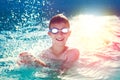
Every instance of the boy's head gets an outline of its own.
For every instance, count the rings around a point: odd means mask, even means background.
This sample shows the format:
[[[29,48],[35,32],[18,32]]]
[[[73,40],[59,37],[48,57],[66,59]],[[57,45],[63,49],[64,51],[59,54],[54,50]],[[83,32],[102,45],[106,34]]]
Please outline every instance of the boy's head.
[[[51,28],[51,24],[60,23],[64,23],[68,25],[67,27],[70,28],[70,24],[68,19],[67,18],[67,17],[62,14],[58,14],[54,16],[53,16],[50,21],[49,26],[49,30]]]
[[[52,39],[53,44],[57,45],[61,45],[64,46],[65,45],[68,38],[71,32],[69,28],[70,28],[70,25],[68,19],[62,14],[58,14],[54,16],[53,16],[50,21],[49,26],[49,30],[48,34]]]

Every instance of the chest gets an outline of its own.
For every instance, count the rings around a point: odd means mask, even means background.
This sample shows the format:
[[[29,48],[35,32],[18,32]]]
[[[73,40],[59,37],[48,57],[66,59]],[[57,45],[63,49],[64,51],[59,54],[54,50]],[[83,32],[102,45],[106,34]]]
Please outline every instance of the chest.
[[[65,61],[66,59],[66,53],[61,54],[59,55],[55,55],[51,53],[47,53],[49,54],[44,54],[43,57],[50,60],[61,61]]]
[[[59,69],[62,64],[66,61],[66,55],[64,54],[59,55],[61,56],[56,56],[52,54],[48,53],[50,54],[44,54],[43,57],[45,60],[46,64],[50,66],[50,67],[55,69]]]

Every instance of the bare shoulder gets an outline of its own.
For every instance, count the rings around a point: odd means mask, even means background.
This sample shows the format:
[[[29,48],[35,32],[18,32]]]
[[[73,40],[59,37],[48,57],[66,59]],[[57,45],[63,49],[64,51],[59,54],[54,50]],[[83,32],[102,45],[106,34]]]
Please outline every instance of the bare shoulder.
[[[73,54],[79,55],[80,53],[78,49],[76,48],[68,48],[67,52]]]
[[[78,49],[74,48],[69,48],[66,53],[67,57],[69,61],[73,61],[73,62],[77,60],[78,60],[80,53]]]

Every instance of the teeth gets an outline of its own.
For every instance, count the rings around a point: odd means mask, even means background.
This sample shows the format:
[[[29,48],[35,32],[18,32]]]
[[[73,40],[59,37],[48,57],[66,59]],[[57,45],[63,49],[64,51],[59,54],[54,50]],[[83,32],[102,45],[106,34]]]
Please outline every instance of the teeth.
[[[65,39],[55,39],[58,41],[63,41]]]

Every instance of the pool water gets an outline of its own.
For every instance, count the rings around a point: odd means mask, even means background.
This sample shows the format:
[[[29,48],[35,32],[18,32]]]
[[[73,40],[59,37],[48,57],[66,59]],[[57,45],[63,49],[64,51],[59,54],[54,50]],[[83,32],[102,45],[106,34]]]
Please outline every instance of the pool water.
[[[49,17],[53,15],[54,14],[59,13],[59,10],[53,12],[47,10],[54,10],[48,6],[54,4],[46,0],[15,0],[17,1],[12,0],[8,0],[6,1],[1,1],[1,4],[5,4],[5,6],[3,5],[0,6],[5,8],[1,14],[0,19],[1,19],[0,24],[0,80],[120,80],[120,48],[119,37],[120,33],[118,31],[120,30],[119,25],[119,21],[120,21],[118,16],[110,16],[108,17],[112,20],[109,20],[115,22],[115,24],[111,24],[105,28],[105,30],[109,27],[111,27],[111,30],[116,31],[117,29],[117,33],[112,32],[112,38],[107,34],[104,33],[106,32],[101,32],[106,36],[101,36],[110,41],[115,43],[107,45],[110,42],[106,42],[106,44],[100,46],[101,42],[99,44],[99,40],[98,44],[94,44],[97,40],[99,38],[95,38],[95,40],[91,39],[91,40],[86,37],[84,37],[79,34],[81,29],[74,27],[75,26],[81,26],[79,23],[78,19],[78,15],[77,18],[73,16],[70,19],[73,31],[72,35],[69,40],[68,39],[67,45],[78,48],[80,51],[80,57],[78,61],[67,71],[61,74],[58,69],[54,68],[38,67],[34,67],[18,66],[17,63],[18,56],[20,52],[27,51],[31,52],[34,56],[38,54],[43,50],[46,49],[51,46],[51,40],[49,36],[47,34],[47,29]],[[113,38],[113,35],[117,35],[118,36]],[[96,46],[97,48],[96,49],[92,46]],[[81,15],[80,19],[84,16],[82,15]],[[100,16],[101,19],[104,16]],[[117,28],[115,28],[116,26],[117,24]],[[113,27],[109,26],[112,25]]]

